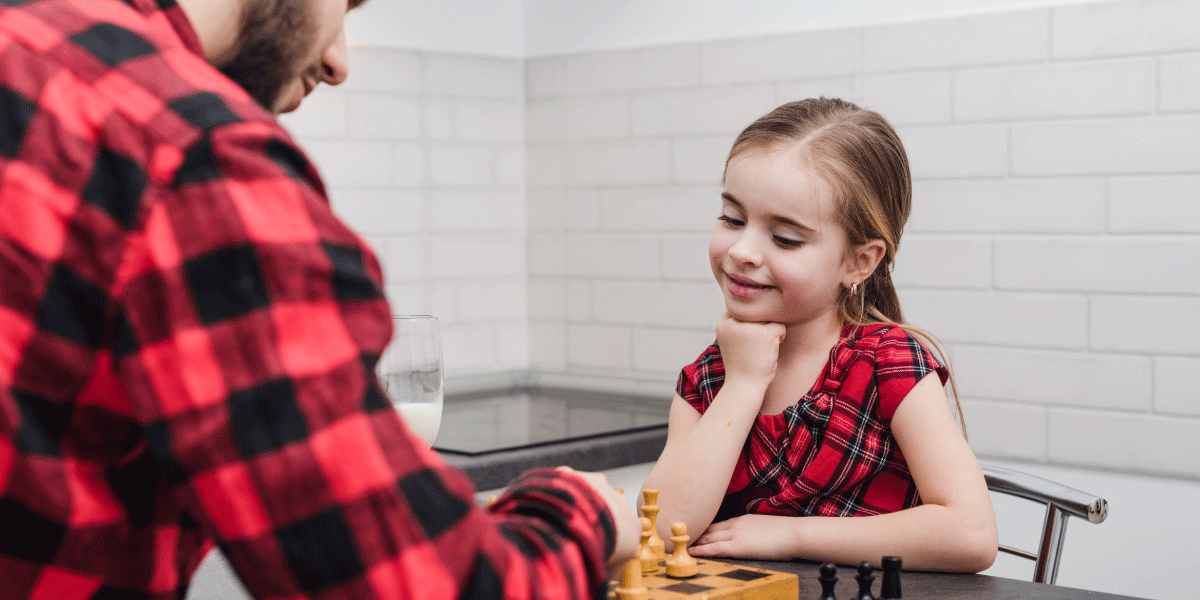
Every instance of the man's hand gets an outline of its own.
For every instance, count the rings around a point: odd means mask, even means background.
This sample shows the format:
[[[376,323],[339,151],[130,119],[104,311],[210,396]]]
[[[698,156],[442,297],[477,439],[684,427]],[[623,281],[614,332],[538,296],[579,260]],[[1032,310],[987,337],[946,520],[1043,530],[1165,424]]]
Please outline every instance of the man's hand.
[[[604,498],[613,516],[616,533],[616,542],[614,550],[608,561],[609,577],[615,577],[627,561],[635,555],[639,545],[642,531],[640,518],[632,511],[628,500],[608,483],[606,476],[602,473],[577,471],[567,466],[560,466],[559,470],[572,473],[582,478]]]

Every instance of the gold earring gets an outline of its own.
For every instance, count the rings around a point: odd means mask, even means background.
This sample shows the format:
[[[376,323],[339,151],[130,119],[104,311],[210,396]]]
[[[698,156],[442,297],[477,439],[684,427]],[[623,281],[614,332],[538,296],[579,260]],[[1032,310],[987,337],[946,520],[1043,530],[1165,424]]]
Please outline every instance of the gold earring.
[[[855,297],[857,294],[858,283],[852,283],[850,290],[850,293],[851,297]]]

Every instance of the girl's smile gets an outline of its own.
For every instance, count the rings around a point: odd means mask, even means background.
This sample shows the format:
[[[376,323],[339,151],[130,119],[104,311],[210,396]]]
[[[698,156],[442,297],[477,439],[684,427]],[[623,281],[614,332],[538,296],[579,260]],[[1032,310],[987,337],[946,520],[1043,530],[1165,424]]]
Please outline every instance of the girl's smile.
[[[747,300],[753,300],[775,288],[773,286],[757,283],[752,279],[731,273],[725,273],[727,280],[727,287],[730,294],[737,298]]]

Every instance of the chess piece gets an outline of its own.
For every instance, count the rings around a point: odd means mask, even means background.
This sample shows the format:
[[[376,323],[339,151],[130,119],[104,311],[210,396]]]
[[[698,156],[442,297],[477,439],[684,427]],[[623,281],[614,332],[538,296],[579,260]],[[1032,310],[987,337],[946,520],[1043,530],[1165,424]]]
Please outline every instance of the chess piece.
[[[641,520],[642,525],[641,540],[638,551],[637,556],[641,563],[641,570],[643,574],[653,573],[658,570],[659,560],[654,554],[648,543],[653,530],[651,522],[647,517],[642,517]]]
[[[825,563],[820,566],[818,579],[821,585],[822,589],[820,600],[836,600],[834,587],[838,580],[836,573],[836,565],[832,563]]]
[[[872,565],[866,561],[862,561],[857,568],[858,575],[856,577],[859,587],[858,595],[854,600],[875,600],[871,592],[874,579]]]
[[[620,576],[619,583],[615,590],[617,600],[648,600],[649,591],[642,581],[642,572],[641,561],[636,557],[627,562]]]
[[[901,557],[895,556],[885,556],[882,560],[883,576],[882,574],[880,600],[898,600],[902,598],[902,593],[900,581],[900,571],[902,567],[902,561]]]
[[[666,560],[666,573],[669,577],[680,578],[693,577],[697,572],[697,560],[687,553],[687,547],[690,537],[687,533],[686,523],[676,522],[671,526],[672,540],[674,551],[671,557]]]
[[[649,540],[649,547],[659,561],[666,559],[665,546],[665,542],[659,535],[657,531],[656,521],[660,508],[657,504],[659,490],[643,489],[644,504],[641,508],[644,517],[649,518],[651,523],[651,536]]]

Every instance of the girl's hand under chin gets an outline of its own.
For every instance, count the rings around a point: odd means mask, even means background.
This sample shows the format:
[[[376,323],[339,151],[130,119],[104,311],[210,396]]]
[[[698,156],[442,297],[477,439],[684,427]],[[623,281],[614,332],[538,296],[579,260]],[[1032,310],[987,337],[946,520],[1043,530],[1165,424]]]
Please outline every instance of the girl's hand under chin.
[[[726,310],[716,326],[716,338],[725,367],[726,381],[739,378],[765,384],[773,380],[776,370],[780,345],[786,333],[786,329],[783,324],[771,322],[753,322],[739,321]]]
[[[788,560],[793,558],[790,548],[794,547],[793,532],[797,517],[789,517],[770,515],[749,514],[712,524],[688,551],[694,557],[729,557],[751,560]]]

